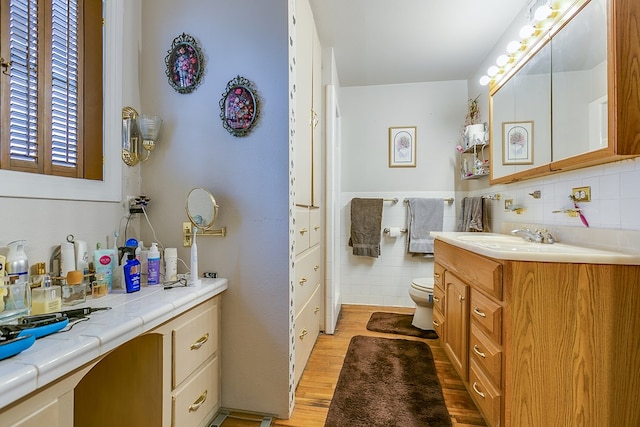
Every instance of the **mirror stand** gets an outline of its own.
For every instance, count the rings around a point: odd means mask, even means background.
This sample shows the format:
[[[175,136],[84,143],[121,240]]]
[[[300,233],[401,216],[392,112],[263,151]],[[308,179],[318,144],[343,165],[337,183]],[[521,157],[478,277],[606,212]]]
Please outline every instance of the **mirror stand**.
[[[192,245],[194,232],[192,231],[193,225],[191,222],[183,222],[182,225],[183,247],[189,247]],[[196,232],[197,236],[215,236],[226,237],[226,227],[216,229],[202,229],[198,228]]]

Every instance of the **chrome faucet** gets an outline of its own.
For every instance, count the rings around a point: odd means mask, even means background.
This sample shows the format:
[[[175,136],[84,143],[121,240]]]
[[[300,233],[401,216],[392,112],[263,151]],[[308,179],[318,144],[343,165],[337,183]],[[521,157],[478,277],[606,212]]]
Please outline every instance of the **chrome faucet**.
[[[534,231],[532,231],[528,228],[523,228],[519,229],[511,230],[511,234],[517,235],[522,234],[523,239],[526,241],[551,244],[555,241],[552,235],[545,229],[537,229]]]

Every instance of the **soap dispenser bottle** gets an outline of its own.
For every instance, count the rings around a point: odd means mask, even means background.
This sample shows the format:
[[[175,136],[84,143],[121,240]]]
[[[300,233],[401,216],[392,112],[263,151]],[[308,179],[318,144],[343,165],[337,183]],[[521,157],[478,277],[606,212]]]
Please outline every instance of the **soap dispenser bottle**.
[[[148,252],[148,261],[147,259],[148,270],[147,281],[148,285],[158,285],[160,282],[160,253],[158,248],[157,243],[153,242]]]
[[[24,250],[25,240],[17,240],[8,244],[9,251],[8,251],[6,264],[7,274],[9,276],[11,284],[20,283],[28,283],[29,277],[29,263],[26,254]]]

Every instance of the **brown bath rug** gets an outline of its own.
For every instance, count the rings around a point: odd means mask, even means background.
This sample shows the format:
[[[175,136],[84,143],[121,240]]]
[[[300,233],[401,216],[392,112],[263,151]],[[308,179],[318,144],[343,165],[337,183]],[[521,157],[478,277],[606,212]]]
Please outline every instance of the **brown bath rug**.
[[[380,312],[374,312],[367,324],[366,328],[371,331],[377,332],[390,333],[429,339],[437,339],[438,337],[437,333],[433,330],[422,330],[412,325],[413,315],[407,314]]]
[[[330,405],[325,427],[406,427],[411,426],[430,427],[448,427],[452,425],[444,400],[430,347],[424,342],[410,340],[363,336],[356,336],[351,339]]]

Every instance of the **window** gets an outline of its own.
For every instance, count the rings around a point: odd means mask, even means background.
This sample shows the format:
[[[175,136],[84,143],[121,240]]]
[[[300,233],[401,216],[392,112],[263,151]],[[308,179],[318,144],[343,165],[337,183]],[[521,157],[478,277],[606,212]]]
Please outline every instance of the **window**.
[[[99,180],[103,179],[102,129],[103,125],[102,54],[102,0],[0,0],[0,45],[2,60],[0,115],[2,126],[0,134],[0,169],[51,175]]]

